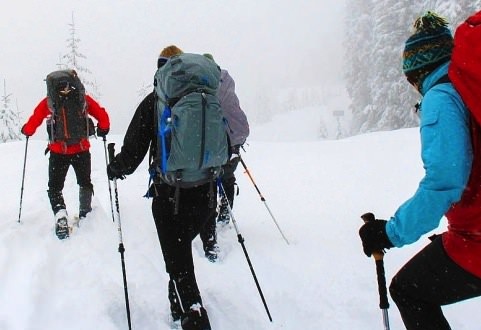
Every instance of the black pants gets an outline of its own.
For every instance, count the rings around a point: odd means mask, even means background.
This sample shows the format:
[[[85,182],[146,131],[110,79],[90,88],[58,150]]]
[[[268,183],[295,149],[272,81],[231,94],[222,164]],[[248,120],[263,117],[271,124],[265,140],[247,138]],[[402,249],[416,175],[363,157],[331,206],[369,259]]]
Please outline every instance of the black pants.
[[[236,181],[235,172],[239,162],[239,157],[235,157],[228,161],[223,167],[223,174],[221,178],[221,183],[230,206],[233,207]],[[201,239],[204,244],[204,250],[208,249],[211,243],[216,243],[216,221],[217,213],[214,213],[206,222],[205,226],[201,229],[200,234]]]
[[[75,172],[77,183],[81,188],[89,191],[93,191],[93,186],[91,182],[91,155],[89,151],[85,151],[77,154],[69,155],[65,155],[50,152],[49,166],[48,194],[53,212],[56,213],[58,210],[66,208],[62,192],[64,187],[65,179],[70,165],[72,166]]]
[[[222,184],[224,188],[225,193],[231,207],[233,207],[234,198],[235,192],[235,186],[236,182],[235,171],[237,167],[240,160],[239,157],[234,157],[227,162],[223,167],[223,174],[221,178]]]
[[[187,311],[194,303],[202,303],[194,272],[194,266],[192,252],[192,240],[196,237],[206,221],[215,210],[215,199],[217,188],[214,182],[197,187],[188,189],[180,189],[178,201],[178,213],[174,215],[175,188],[164,184],[155,186],[154,198],[152,204],[152,211],[167,271],[170,277],[169,290],[169,296],[172,311],[180,312],[179,308],[183,311]]]
[[[481,296],[481,279],[465,271],[448,257],[443,247],[441,237],[439,236],[403,266],[393,279],[389,289],[391,296],[398,308],[407,330],[446,330],[451,329],[442,312],[441,306],[451,304],[474,297]]]

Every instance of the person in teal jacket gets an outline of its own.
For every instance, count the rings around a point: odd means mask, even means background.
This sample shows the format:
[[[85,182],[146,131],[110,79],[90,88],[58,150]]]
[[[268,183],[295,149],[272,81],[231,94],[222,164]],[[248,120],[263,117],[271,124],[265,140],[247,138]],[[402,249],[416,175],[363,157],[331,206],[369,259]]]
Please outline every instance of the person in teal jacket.
[[[391,219],[386,225],[386,232],[389,239],[394,246],[399,247],[415,242],[424,234],[438,227],[442,217],[452,204],[460,200],[469,178],[473,157],[469,125],[470,116],[459,95],[450,83],[445,83],[434,85],[439,79],[447,74],[449,62],[445,62],[437,68],[425,78],[419,90],[424,97],[419,109],[420,119],[421,155],[424,165],[425,173],[414,196],[402,204]]]
[[[430,11],[415,21],[415,33],[406,41],[403,57],[403,70],[409,83],[423,96],[418,109],[420,121],[421,153],[425,174],[413,196],[401,205],[389,220],[368,221],[359,230],[364,252],[368,257],[377,252],[394,247],[400,247],[417,241],[423,235],[438,227],[443,216],[447,217],[449,226],[447,231],[441,235],[433,235],[431,243],[406,263],[393,279],[389,291],[400,312],[406,329],[439,330],[451,329],[441,310],[442,306],[481,295],[481,196],[481,178],[477,174],[481,168],[481,161],[477,161],[473,155],[479,155],[481,147],[473,150],[473,145],[480,146],[481,132],[449,79],[448,72],[453,44],[453,38],[445,20]]]

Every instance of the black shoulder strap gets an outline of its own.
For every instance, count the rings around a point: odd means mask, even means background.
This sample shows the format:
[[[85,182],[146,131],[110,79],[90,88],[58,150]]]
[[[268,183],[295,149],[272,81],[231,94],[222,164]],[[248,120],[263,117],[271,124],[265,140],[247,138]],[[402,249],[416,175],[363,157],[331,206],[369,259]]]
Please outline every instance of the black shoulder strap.
[[[439,84],[447,83],[451,83],[451,81],[448,75],[449,74],[445,74],[436,81],[431,87],[431,88]],[[421,101],[420,101],[414,105],[415,109],[414,111],[416,114],[419,110],[421,106]]]
[[[431,87],[432,87],[439,84],[446,83],[451,83],[451,81],[447,73],[446,75],[444,75],[437,80]]]

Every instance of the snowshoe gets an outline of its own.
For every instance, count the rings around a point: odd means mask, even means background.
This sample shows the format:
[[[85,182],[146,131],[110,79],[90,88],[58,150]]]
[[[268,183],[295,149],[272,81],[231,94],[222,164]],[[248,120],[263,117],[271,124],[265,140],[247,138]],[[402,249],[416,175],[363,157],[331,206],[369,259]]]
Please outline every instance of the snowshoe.
[[[213,263],[215,263],[218,259],[218,247],[216,246],[215,248],[208,250],[205,251],[205,255],[208,260]]]
[[[57,236],[60,240],[65,239],[69,237],[69,231],[68,222],[67,218],[62,218],[58,220],[57,221],[55,229],[55,232]]]
[[[220,204],[219,214],[217,218],[217,223],[218,223],[226,225],[230,222],[230,216],[228,207],[228,203],[227,199],[223,197],[221,200],[221,206]]]

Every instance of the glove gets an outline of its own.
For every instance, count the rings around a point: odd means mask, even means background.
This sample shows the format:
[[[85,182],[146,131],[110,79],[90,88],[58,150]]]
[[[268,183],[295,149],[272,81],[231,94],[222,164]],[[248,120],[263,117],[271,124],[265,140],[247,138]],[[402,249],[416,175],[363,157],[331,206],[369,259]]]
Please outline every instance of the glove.
[[[30,137],[32,135],[27,133],[25,131],[25,126],[27,125],[23,125],[21,129],[21,133],[25,135],[26,137]]]
[[[384,249],[388,249],[394,246],[393,245],[387,236],[386,231],[386,220],[378,220],[373,221],[368,221],[361,227],[359,231],[359,235],[362,241],[363,249],[364,253],[370,258],[373,252],[379,251],[384,252]]]
[[[109,132],[109,128],[105,129],[101,129],[98,125],[97,127],[97,131],[96,132],[97,136],[102,137],[106,137],[106,136]]]
[[[242,145],[240,144],[232,146],[231,147],[231,154],[234,155],[234,154],[239,155],[240,153],[240,149]]]
[[[120,179],[122,180],[125,179],[125,176],[120,169],[116,166],[115,167],[115,163],[109,163],[111,164],[107,165],[107,175],[109,179],[109,180]]]

